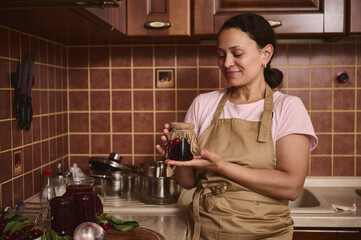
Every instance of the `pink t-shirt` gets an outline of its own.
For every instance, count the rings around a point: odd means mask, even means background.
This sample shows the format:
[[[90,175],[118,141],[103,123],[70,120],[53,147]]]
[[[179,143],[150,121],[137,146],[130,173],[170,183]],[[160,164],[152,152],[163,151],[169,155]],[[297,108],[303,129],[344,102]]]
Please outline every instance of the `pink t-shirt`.
[[[290,134],[302,134],[310,136],[310,149],[311,151],[317,146],[318,140],[308,113],[300,98],[292,96],[276,91],[273,95],[274,106],[272,124],[272,134],[274,145],[275,146],[278,139]],[[201,94],[195,98],[188,111],[185,118],[191,123],[195,124],[195,133],[200,137],[210,124],[217,107],[226,90],[224,89]],[[264,107],[264,99],[254,102],[255,103],[236,105],[227,100],[220,118],[224,119],[237,118],[249,121],[261,121],[261,119]]]

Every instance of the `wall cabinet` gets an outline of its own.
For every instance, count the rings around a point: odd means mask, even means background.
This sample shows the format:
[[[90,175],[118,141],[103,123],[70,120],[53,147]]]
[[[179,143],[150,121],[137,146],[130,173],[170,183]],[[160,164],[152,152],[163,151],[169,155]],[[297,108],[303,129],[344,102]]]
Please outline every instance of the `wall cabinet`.
[[[126,7],[122,6],[121,7],[111,8],[106,8],[102,9],[98,8],[72,9],[74,11],[91,21],[96,22],[100,25],[105,29],[110,31],[117,30],[125,34],[126,30],[125,8]]]
[[[102,9],[96,8],[62,8],[18,9],[0,9],[0,25],[12,28],[50,40],[65,44],[73,45],[82,44],[102,44],[116,42],[125,38],[121,31],[125,31],[123,8],[119,7],[117,8],[106,8]]]
[[[361,17],[360,13],[361,9],[361,1],[359,0],[349,0],[349,26],[349,33],[352,34],[361,34]]]
[[[214,36],[219,30],[224,22],[229,18],[242,12],[249,11],[260,14],[268,20],[276,21],[280,21],[282,24],[274,29],[278,37],[307,37],[338,36],[346,34],[346,0],[334,0],[330,1],[324,0],[276,0],[272,1],[256,0],[198,0],[193,2],[194,13],[193,20],[193,35],[198,36]]]
[[[361,229],[355,228],[324,228],[326,229],[318,228],[295,228],[294,233],[293,240],[305,240],[303,239],[312,240],[352,240],[361,239]]]
[[[190,27],[190,0],[127,0],[126,4],[127,14],[127,36],[133,36],[190,36],[191,32]]]
[[[17,9],[0,9],[0,25],[5,26],[68,45],[89,44],[113,44],[129,42],[132,37],[150,36],[155,37],[171,36],[175,37],[188,36],[197,38],[202,37],[215,37],[224,22],[232,16],[247,11],[255,12],[262,15],[270,21],[281,22],[280,26],[274,28],[278,38],[302,38],[306,37],[331,38],[345,37],[349,34],[361,34],[361,1],[356,0],[233,0],[140,0],[122,0],[120,7],[103,9],[93,8]]]

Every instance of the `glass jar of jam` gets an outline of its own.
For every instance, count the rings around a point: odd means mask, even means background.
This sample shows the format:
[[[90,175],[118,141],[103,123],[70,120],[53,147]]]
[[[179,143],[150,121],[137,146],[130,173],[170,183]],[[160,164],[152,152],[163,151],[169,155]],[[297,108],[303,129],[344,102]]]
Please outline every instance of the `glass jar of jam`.
[[[52,216],[51,223],[51,228],[60,235],[63,236],[68,235],[72,236],[74,229],[74,211],[73,202],[71,197],[67,197],[62,196],[58,197],[55,197],[50,200],[51,218]]]
[[[95,222],[96,220],[96,197],[95,193],[91,192],[77,192],[79,193],[74,193],[72,196],[73,200],[75,217],[76,217],[75,225],[77,226],[82,223],[87,222]]]
[[[187,161],[192,159],[198,155],[199,149],[195,132],[194,131],[194,124],[190,123],[178,122],[171,122],[170,125],[170,132],[168,136],[168,140],[166,144],[167,145],[166,158],[169,159],[181,161]]]
[[[103,211],[103,206],[102,202],[100,198],[105,196],[104,190],[100,186],[94,185],[95,181],[95,179],[90,177],[86,177],[84,178],[80,178],[72,179],[68,181],[66,187],[66,191],[63,196],[73,197],[72,196],[73,194],[78,193],[88,193],[86,192],[94,193],[100,193],[95,195],[96,214],[97,213],[102,213]]]

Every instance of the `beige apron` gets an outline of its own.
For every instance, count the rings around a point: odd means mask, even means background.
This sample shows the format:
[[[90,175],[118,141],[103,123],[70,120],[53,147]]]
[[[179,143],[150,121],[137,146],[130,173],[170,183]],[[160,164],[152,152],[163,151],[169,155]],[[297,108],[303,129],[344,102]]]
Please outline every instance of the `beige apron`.
[[[259,194],[215,172],[209,171],[197,172],[198,178],[197,187],[193,197],[193,201],[190,206],[190,212],[187,239],[207,239],[212,240],[219,239],[230,240],[235,239],[239,240],[268,239],[287,240],[292,239],[293,229],[293,223],[288,206],[288,201],[274,198]],[[225,160],[246,167],[258,169],[275,169],[276,163],[271,128],[273,105],[273,93],[271,88],[266,86],[264,111],[261,122],[253,122],[240,119],[219,119],[225,104],[231,93],[230,87],[219,103],[210,126],[206,130],[199,139],[199,147],[218,154]]]

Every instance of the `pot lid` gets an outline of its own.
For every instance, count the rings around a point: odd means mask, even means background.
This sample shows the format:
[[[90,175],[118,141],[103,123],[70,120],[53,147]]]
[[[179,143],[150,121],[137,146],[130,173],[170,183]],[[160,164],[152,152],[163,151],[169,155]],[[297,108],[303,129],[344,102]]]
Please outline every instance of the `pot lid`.
[[[127,171],[125,172],[133,171],[128,167],[115,161],[98,157],[90,157],[89,163],[91,167],[92,170],[103,171]]]
[[[128,165],[122,164],[118,162],[112,160],[99,157],[90,157],[89,161],[90,169],[95,171],[108,172],[113,172],[117,171],[126,172],[139,172],[140,169],[139,166]]]

